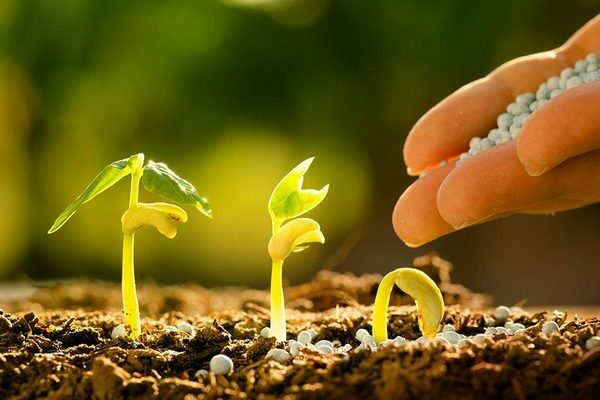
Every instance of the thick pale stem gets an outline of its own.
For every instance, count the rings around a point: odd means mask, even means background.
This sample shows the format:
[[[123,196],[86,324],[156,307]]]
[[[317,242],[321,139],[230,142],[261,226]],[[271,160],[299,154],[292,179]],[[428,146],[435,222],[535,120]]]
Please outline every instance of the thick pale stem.
[[[376,342],[378,344],[388,339],[387,324],[387,314],[391,293],[395,284],[396,274],[392,272],[386,275],[382,280],[379,285],[374,304],[372,321],[373,335]]]
[[[271,322],[271,330],[272,334],[278,341],[286,341],[286,313],[284,300],[282,271],[283,267],[283,261],[273,261],[271,280],[271,302],[270,306]]]
[[[134,260],[134,234],[125,234],[123,238],[123,256],[122,279],[122,297],[125,321],[125,325],[130,328],[130,337],[135,340],[141,333],[141,327],[138,302],[137,298],[135,281]]]
[[[135,339],[141,335],[141,328],[139,308],[136,291],[134,263],[134,237],[135,233],[130,234],[124,234],[123,240],[122,279],[122,297],[125,320],[125,324],[130,330],[130,338]],[[142,174],[142,170],[134,170],[132,173],[129,204],[129,208],[135,207],[138,203],[139,189],[139,184]]]

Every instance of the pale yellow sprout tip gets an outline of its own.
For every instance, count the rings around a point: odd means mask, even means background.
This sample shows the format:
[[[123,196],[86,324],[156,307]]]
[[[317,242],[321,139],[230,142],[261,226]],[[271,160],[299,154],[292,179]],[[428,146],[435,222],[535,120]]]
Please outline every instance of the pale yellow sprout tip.
[[[174,238],[177,233],[177,222],[185,223],[188,218],[187,213],[179,207],[172,204],[159,202],[157,203],[141,203],[127,210],[123,215],[121,219],[123,232],[130,235],[134,233],[143,226],[154,226],[161,234],[170,239]]]
[[[287,223],[277,230],[269,242],[268,251],[273,261],[282,261],[289,256],[290,253],[304,248],[307,243],[324,243],[325,239],[323,234],[320,230],[320,225],[315,221],[309,218],[297,218]]]
[[[444,314],[444,304],[442,295],[440,290],[432,279],[422,271],[414,268],[400,268],[387,274],[381,281],[375,300],[372,325],[375,339],[377,343],[387,340],[387,309],[389,305],[390,294],[395,284],[403,291],[415,299],[419,327],[423,335],[428,338],[433,338],[438,333],[441,321]]]

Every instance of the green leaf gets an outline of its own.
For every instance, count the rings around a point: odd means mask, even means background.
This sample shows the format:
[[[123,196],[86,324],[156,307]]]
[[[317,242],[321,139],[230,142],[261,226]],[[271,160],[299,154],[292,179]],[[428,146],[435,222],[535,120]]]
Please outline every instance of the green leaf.
[[[166,164],[149,161],[143,170],[142,183],[147,190],[173,201],[183,204],[189,204],[194,206],[207,217],[212,218],[212,211],[206,197],[200,196],[192,184],[175,174]]]
[[[91,200],[126,176],[132,172],[130,164],[134,161],[140,158],[140,155],[135,155],[125,159],[116,161],[110,164],[103,169],[77,198],[74,202],[67,206],[64,210],[58,217],[48,232],[50,234],[58,230],[69,220],[79,207]],[[141,156],[143,161],[143,153]]]
[[[315,158],[313,157],[304,161],[293,169],[278,183],[270,197],[268,206],[273,225],[273,231],[276,231],[281,225],[286,220],[297,217],[309,211],[318,205],[325,197],[328,191],[329,185],[324,186],[321,190],[307,189],[302,189],[303,178]]]

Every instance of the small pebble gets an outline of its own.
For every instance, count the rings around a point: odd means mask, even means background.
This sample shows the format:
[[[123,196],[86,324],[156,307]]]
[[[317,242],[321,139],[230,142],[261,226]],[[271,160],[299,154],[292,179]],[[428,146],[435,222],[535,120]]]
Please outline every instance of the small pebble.
[[[469,147],[472,148],[478,148],[479,145],[482,139],[479,137],[473,137],[470,141],[469,143]]]
[[[362,342],[360,343],[366,346],[376,346],[376,342],[373,336],[369,335],[365,335],[367,336],[364,336]]]
[[[124,324],[120,324],[116,326],[112,330],[111,334],[111,338],[114,340],[123,338],[127,338],[128,336],[127,330]]]
[[[600,346],[600,336],[593,336],[586,340],[585,346],[587,350],[591,350],[592,349]]]
[[[559,82],[559,88],[556,90],[565,90],[566,88],[566,83],[568,78],[561,78]]]
[[[507,107],[507,111],[513,115],[516,116],[529,111],[528,105],[516,103],[512,103]]]
[[[176,328],[180,331],[188,334],[189,335],[193,335],[194,333],[194,327],[190,324],[188,322],[182,321],[180,321],[175,324]]]
[[[498,115],[497,122],[498,128],[503,129],[508,129],[513,119],[513,115],[509,113],[504,113],[499,116]]]
[[[318,334],[316,330],[312,328],[308,329],[307,331],[311,336],[311,341],[315,339],[317,335]]]
[[[489,327],[495,325],[495,319],[491,317],[485,317],[485,325]]]
[[[595,81],[600,80],[600,71],[592,71],[594,72],[589,72],[585,74],[584,73],[583,79],[584,83],[587,83]]]
[[[494,313],[494,317],[496,320],[501,322],[506,320],[510,317],[511,313],[511,312],[509,308],[505,306],[500,306],[495,309]]]
[[[450,343],[445,337],[441,336],[437,336],[433,339],[436,341],[438,341],[446,344],[450,344]]]
[[[490,148],[494,145],[493,144],[488,138],[483,138],[480,143],[479,148],[482,151]]]
[[[560,77],[556,76],[552,76],[554,77],[549,78],[547,82],[547,86],[550,91],[554,90],[559,88]]]
[[[563,92],[563,90],[561,89],[557,89],[553,91],[552,91],[550,95],[550,97],[551,99],[557,96]]]
[[[539,102],[539,100],[548,99],[550,94],[550,91],[547,84],[545,83],[541,85],[540,86],[536,92],[536,98]]]
[[[168,325],[163,328],[163,331],[168,332],[179,332],[179,328],[178,330],[177,327],[170,325]]]
[[[403,344],[407,342],[407,341],[404,337],[400,336],[398,336],[392,340],[394,341],[394,342],[399,344]]]
[[[492,129],[489,133],[487,137],[491,142],[495,142],[500,136],[500,129]]]
[[[446,331],[448,332],[444,332],[441,334],[443,338],[444,338],[451,344],[457,344],[461,339],[460,335],[457,333],[453,331]]]
[[[516,139],[519,135],[522,129],[521,127],[515,126],[511,126],[510,131],[510,135],[511,139]]]
[[[574,76],[574,77],[569,78],[566,83],[566,89],[568,90],[579,86],[583,84],[583,82],[582,78],[578,76]]]
[[[485,340],[486,336],[487,335],[481,334],[476,334],[473,338],[474,341],[477,342],[483,342]]]
[[[594,53],[591,53],[587,55],[585,59],[588,63],[594,63],[598,64],[600,61],[599,57]]]
[[[308,331],[304,330],[305,331],[302,331],[298,334],[297,341],[305,346],[312,342],[312,338],[311,334]]]
[[[234,367],[233,362],[228,356],[220,354],[213,356],[209,365],[210,371],[216,375],[226,375],[232,372]]]
[[[415,340],[416,343],[421,343],[429,341],[429,339],[423,336],[420,337]]]
[[[291,357],[290,353],[283,349],[275,348],[270,350],[269,350],[265,357],[267,360],[271,359],[278,362],[284,362],[290,359]]]
[[[332,348],[334,347],[332,342],[328,340],[321,340],[316,343],[315,342],[315,347],[318,347],[322,345],[326,345],[332,347]]]
[[[484,335],[488,336],[492,336],[497,334],[499,333],[496,327],[490,327],[485,329]]]
[[[462,347],[466,345],[472,341],[469,339],[461,339],[458,343],[459,346]]]
[[[347,345],[342,346],[337,349],[336,350],[341,353],[345,353],[351,350],[352,350],[352,346],[349,344],[345,344]]]
[[[545,322],[542,327],[542,332],[547,335],[549,335],[553,332],[559,332],[560,329],[557,323],[553,321],[547,321],[549,322]]]
[[[194,376],[197,378],[206,378],[209,374],[209,372],[208,371],[204,369],[201,369],[197,371]]]
[[[306,346],[299,342],[292,342],[294,343],[290,343],[289,348],[290,354],[295,357],[299,355],[301,349],[305,347]]]
[[[497,330],[498,334],[503,333],[507,335],[510,335],[511,333],[507,328],[501,327],[496,327],[495,329]]]
[[[523,324],[517,323],[513,323],[515,324],[512,324],[508,327],[505,326],[510,332],[515,333],[520,330],[524,331],[525,330],[525,326]]]
[[[260,332],[260,336],[266,338],[268,338],[272,336],[272,335],[270,327],[264,327]]]
[[[563,69],[560,74],[560,78],[564,79],[568,79],[576,74],[573,68],[568,67],[564,69]]]
[[[518,104],[522,104],[526,106],[530,104],[535,100],[535,96],[532,92],[528,92],[517,96],[516,99],[516,103]]]
[[[532,102],[529,106],[531,112],[534,112],[538,107],[538,101],[533,101],[535,102]]]
[[[587,67],[588,63],[586,60],[578,60],[575,64],[575,65],[574,69],[577,74],[581,73],[585,71]]]
[[[443,333],[451,331],[454,332],[455,330],[454,326],[450,324],[448,324],[444,326],[442,330]]]
[[[322,345],[317,345],[315,346],[318,351],[322,353],[329,354],[333,352],[333,347],[326,344],[320,344]]]
[[[361,342],[362,342],[363,337],[367,336],[371,336],[370,335],[366,329],[360,328],[362,329],[357,330],[356,335],[355,333],[355,338]]]

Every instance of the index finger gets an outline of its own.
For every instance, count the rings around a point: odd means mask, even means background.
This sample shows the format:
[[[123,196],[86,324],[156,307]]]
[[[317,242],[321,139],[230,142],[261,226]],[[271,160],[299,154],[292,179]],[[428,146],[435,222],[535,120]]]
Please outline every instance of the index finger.
[[[404,148],[404,158],[410,175],[417,175],[425,169],[437,165],[439,161],[455,157],[468,149],[468,143],[471,138],[482,135],[495,126],[496,119],[510,102],[519,94],[535,90],[545,79],[557,74],[563,69],[588,53],[600,49],[600,14],[576,32],[565,44],[555,51],[541,53],[519,58],[501,66],[486,77],[465,86],[449,96],[428,112],[415,124],[408,136]]]
[[[410,131],[404,146],[404,158],[410,175],[416,175],[443,160],[454,157],[467,150],[470,139],[476,136],[480,136],[494,127],[498,116],[504,112],[507,106],[518,94],[533,90],[551,76],[555,75],[569,65],[566,56],[552,52],[546,52],[519,58],[503,65],[486,77],[465,86],[449,96],[425,114]]]

